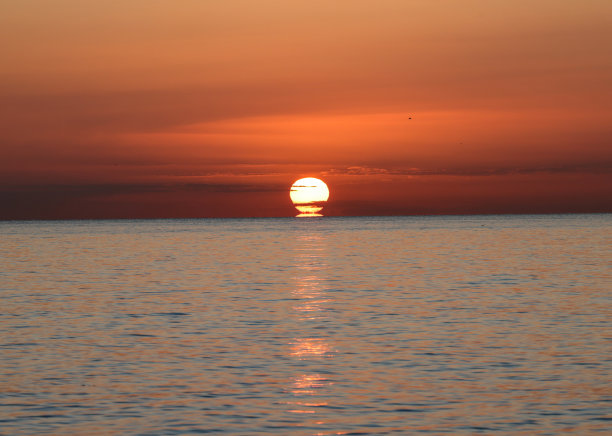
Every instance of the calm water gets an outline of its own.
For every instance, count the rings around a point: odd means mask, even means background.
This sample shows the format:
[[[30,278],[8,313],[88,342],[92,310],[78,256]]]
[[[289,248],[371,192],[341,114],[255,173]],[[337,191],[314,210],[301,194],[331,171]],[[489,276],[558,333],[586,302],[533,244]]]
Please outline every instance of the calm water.
[[[612,428],[612,215],[352,218],[46,222],[0,222],[0,434],[174,434],[201,433],[311,435],[352,434],[544,434],[609,432]]]

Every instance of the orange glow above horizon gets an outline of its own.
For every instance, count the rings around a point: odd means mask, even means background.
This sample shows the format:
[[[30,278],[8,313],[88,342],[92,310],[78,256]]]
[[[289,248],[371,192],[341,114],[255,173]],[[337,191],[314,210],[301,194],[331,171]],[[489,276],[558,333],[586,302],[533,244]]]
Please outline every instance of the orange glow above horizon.
[[[2,51],[0,171],[0,218],[211,216],[292,216],[293,208],[286,200],[286,187],[302,174],[324,179],[334,186],[333,201],[325,207],[325,215],[459,213],[611,211],[612,179],[610,76],[612,60],[603,41],[612,39],[609,0],[516,2],[396,0],[336,2],[221,1],[96,2],[28,0],[0,4],[0,36],[11,43]]]

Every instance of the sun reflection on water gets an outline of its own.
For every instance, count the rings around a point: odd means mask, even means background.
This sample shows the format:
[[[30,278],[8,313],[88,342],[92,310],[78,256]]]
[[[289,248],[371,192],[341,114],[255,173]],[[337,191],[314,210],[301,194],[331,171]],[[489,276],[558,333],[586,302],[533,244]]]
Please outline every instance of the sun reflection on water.
[[[329,345],[320,338],[304,338],[293,343],[291,355],[298,358],[325,357],[331,357],[332,350]]]
[[[297,395],[316,395],[317,390],[332,384],[327,378],[319,374],[303,374],[294,378],[291,392]],[[297,402],[293,404],[307,405],[307,403],[302,402]],[[323,402],[316,405],[323,405]],[[314,405],[308,402],[310,406]],[[328,404],[326,401],[324,405]]]
[[[327,267],[326,260],[325,239],[318,235],[303,235],[297,239],[295,265],[297,273],[295,277],[295,286],[291,293],[296,302],[292,307],[293,316],[296,322],[296,330],[299,334],[289,343],[288,353],[291,358],[310,363],[307,367],[314,370],[319,369],[317,362],[327,361],[334,356],[335,351],[325,336],[316,334],[321,322],[325,322],[328,317],[328,309],[326,305],[334,301],[325,293],[324,278],[324,272]],[[323,425],[327,422],[316,416],[318,408],[330,406],[325,397],[329,395],[328,391],[333,382],[328,375],[317,371],[298,373],[292,380],[290,390],[294,400],[288,402],[289,413],[312,417],[313,421],[299,423],[302,425]]]

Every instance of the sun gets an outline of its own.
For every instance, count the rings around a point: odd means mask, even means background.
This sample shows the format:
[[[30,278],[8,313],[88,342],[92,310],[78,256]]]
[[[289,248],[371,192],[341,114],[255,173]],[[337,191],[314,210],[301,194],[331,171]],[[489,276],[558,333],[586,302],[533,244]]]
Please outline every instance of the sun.
[[[294,205],[300,213],[298,217],[309,216],[323,216],[318,213],[322,210],[329,197],[329,190],[326,184],[322,180],[315,178],[310,177],[297,180],[292,186],[290,190],[290,197]]]

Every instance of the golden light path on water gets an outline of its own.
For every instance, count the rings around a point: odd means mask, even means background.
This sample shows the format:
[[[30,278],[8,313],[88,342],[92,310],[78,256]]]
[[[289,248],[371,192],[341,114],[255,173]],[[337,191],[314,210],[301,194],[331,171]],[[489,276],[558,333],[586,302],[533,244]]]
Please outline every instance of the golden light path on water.
[[[325,241],[323,237],[318,235],[302,235],[297,240],[295,262],[296,269],[295,286],[291,293],[296,302],[292,307],[295,320],[299,327],[296,332],[305,333],[294,338],[290,345],[289,354],[291,358],[309,362],[308,368],[316,367],[316,361],[324,361],[333,358],[335,351],[325,336],[308,333],[319,331],[319,327],[326,321],[326,304],[332,302],[331,298],[326,295],[323,283],[323,274],[327,266],[325,258]],[[322,418],[317,416],[317,411],[321,408],[330,406],[330,396],[328,390],[333,383],[329,376],[321,372],[306,372],[297,374],[293,377],[289,390],[295,399],[288,401],[289,408],[288,412],[293,414],[312,415],[312,422],[302,422],[300,426],[319,426],[326,423]],[[343,434],[334,432],[321,434]]]

